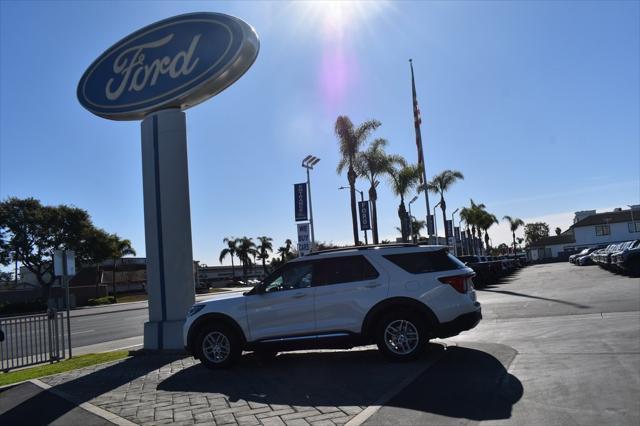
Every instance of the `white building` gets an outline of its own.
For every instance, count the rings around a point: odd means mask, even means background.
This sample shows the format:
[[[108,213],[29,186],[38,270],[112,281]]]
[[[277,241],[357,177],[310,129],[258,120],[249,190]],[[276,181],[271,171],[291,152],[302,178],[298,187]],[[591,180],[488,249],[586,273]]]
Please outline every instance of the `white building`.
[[[640,239],[640,205],[635,205],[628,209],[617,208],[610,212],[598,213],[594,210],[577,212],[573,224],[568,230],[557,236],[546,237],[532,244],[528,248],[529,258],[534,261],[546,259],[565,258],[569,255],[585,248],[595,247],[632,240]]]

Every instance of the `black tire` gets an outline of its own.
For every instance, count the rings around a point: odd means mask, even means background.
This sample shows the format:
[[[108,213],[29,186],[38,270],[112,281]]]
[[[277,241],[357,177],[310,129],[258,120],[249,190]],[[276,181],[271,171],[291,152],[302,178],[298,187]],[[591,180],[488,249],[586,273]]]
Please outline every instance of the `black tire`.
[[[278,353],[278,351],[262,349],[264,350],[260,350],[254,351],[255,356],[263,363],[267,363],[272,361],[277,357]]]
[[[427,333],[427,322],[416,314],[410,313],[395,312],[384,315],[377,323],[375,331],[375,338],[378,348],[387,359],[396,362],[405,362],[414,360],[422,354],[429,340]],[[396,336],[397,340],[393,340],[392,336],[394,329],[399,332]],[[412,339],[414,329],[417,334],[416,341]],[[403,332],[402,326],[406,325]]]
[[[220,369],[229,367],[234,364],[238,360],[242,353],[242,341],[236,332],[229,327],[223,324],[212,323],[204,326],[200,329],[196,341],[196,356],[202,363],[206,367],[212,369]]]

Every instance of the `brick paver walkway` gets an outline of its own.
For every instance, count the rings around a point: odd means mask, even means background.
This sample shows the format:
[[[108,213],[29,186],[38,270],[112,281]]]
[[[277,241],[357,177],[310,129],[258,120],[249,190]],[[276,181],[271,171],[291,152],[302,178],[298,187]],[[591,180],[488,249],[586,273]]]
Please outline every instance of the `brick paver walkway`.
[[[138,424],[150,425],[163,424],[189,425],[193,424],[289,426],[327,426],[344,424],[369,405],[375,404],[381,396],[420,369],[430,359],[429,354],[420,362],[404,364],[387,363],[373,347],[343,351],[330,351],[280,354],[274,361],[264,364],[251,354],[246,354],[238,365],[229,370],[211,371],[192,358],[158,355],[142,355],[116,362],[77,370],[41,379],[46,383],[64,392]]]

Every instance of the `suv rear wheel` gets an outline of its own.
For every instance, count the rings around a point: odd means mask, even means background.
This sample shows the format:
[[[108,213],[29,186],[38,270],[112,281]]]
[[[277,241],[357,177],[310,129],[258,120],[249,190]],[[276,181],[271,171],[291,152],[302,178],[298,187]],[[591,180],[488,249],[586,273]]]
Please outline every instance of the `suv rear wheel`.
[[[400,362],[414,360],[423,352],[428,341],[427,332],[424,321],[420,320],[416,315],[401,313],[391,313],[383,317],[378,323],[376,330],[376,342],[379,349],[385,356],[391,360]]]
[[[196,342],[197,354],[198,359],[207,367],[213,369],[226,368],[236,362],[240,356],[242,351],[240,338],[235,332],[228,327],[222,324],[211,324],[203,327],[199,334]]]

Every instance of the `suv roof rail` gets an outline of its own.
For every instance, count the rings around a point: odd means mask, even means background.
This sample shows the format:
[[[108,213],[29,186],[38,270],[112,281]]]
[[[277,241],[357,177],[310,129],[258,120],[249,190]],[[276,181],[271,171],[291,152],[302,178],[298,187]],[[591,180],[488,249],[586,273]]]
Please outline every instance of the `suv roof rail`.
[[[353,250],[366,250],[384,248],[410,247],[418,247],[418,245],[411,243],[395,243],[391,244],[376,244],[342,247],[323,250],[312,252],[304,256],[306,257],[314,255],[329,253],[339,252]]]

